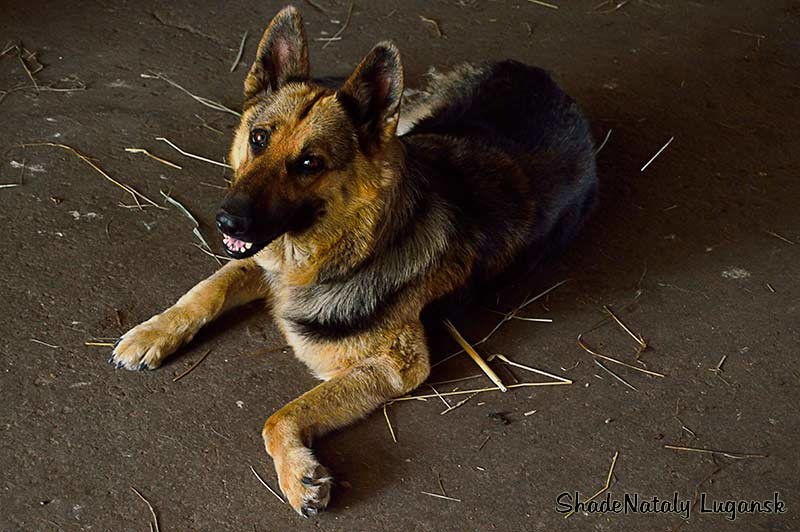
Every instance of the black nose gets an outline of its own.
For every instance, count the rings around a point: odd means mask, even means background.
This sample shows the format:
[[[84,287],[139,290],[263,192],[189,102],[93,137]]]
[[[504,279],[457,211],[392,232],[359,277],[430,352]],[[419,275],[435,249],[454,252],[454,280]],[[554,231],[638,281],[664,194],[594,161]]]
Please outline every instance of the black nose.
[[[216,216],[216,222],[219,230],[228,235],[236,237],[243,236],[247,234],[252,224],[252,219],[247,216],[239,216],[231,214],[224,209],[220,209]]]

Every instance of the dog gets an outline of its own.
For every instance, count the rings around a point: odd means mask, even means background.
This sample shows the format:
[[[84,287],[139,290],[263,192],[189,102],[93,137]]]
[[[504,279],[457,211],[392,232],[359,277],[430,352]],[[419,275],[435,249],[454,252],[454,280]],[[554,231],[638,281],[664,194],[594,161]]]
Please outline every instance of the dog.
[[[412,391],[429,377],[430,362],[421,312],[457,294],[491,282],[519,262],[534,264],[567,244],[590,213],[597,187],[593,140],[582,112],[545,71],[511,60],[477,66],[465,65],[434,75],[414,106],[402,114],[403,72],[399,51],[390,41],[377,44],[339,86],[310,78],[307,40],[299,12],[289,5],[274,17],[261,39],[254,62],[245,79],[243,113],[229,153],[234,176],[216,217],[225,251],[233,259],[181,297],[172,307],[125,333],[114,347],[110,363],[131,370],[154,369],[221,313],[255,300],[268,299],[274,319],[298,358],[323,382],[270,416],[262,429],[264,444],[275,465],[281,489],[293,509],[307,518],[326,508],[333,480],[309,448],[315,438],[361,419],[387,401]]]

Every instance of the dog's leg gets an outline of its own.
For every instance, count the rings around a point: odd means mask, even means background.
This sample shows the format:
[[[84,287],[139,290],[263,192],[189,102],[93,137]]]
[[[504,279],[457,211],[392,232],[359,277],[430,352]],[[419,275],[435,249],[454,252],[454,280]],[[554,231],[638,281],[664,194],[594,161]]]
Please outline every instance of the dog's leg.
[[[282,408],[267,420],[262,433],[267,451],[274,461],[281,489],[294,509],[306,518],[325,508],[329,500],[332,479],[326,469],[318,463],[308,446],[314,438],[347,425],[366,415],[387,401],[411,391],[427,378],[430,368],[422,324],[405,327],[397,336],[393,344],[354,364]]]
[[[170,355],[186,342],[190,341],[201,328],[227,310],[267,296],[268,286],[263,270],[252,258],[229,262],[208,278],[199,283],[183,296],[170,308],[135,327],[123,335],[118,341],[109,360],[112,364],[132,370],[155,369]]]

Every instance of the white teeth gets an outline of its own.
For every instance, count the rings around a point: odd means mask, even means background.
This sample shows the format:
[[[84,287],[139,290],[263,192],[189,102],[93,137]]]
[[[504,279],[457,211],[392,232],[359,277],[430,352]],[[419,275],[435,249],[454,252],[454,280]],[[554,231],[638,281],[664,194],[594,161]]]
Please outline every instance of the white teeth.
[[[252,243],[248,243],[250,242],[246,243],[245,242],[245,247],[246,249],[250,249],[252,247]]]

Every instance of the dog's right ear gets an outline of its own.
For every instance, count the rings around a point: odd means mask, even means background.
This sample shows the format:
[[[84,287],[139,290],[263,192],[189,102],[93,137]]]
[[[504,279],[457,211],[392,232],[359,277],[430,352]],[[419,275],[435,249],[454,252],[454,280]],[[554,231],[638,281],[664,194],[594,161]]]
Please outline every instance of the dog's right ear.
[[[393,43],[385,41],[375,46],[356,68],[338,92],[338,97],[359,130],[362,141],[370,142],[376,140],[380,143],[395,135],[403,89],[403,70],[399,51]]]
[[[300,13],[291,5],[281,10],[272,20],[264,33],[259,45],[255,60],[245,80],[244,96],[246,101],[260,94],[277,90],[288,81],[306,81],[309,77],[309,66],[307,40]]]

